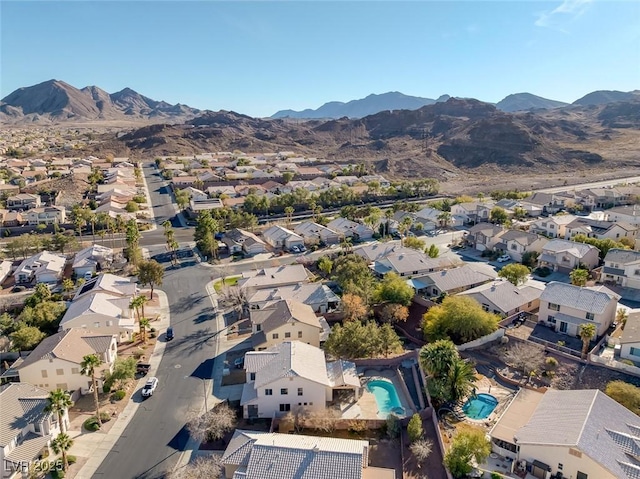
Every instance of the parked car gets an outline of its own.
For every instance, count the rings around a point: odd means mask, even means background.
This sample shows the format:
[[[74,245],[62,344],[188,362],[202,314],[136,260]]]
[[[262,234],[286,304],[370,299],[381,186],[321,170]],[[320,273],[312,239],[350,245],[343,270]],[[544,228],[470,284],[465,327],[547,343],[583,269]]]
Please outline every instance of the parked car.
[[[142,363],[137,363],[136,368],[136,373],[140,374],[144,376],[148,373],[151,367],[151,365],[150,364]]]
[[[497,261],[500,263],[507,262],[511,260],[511,258],[508,254],[504,254],[499,257],[498,257]]]
[[[152,377],[147,380],[147,381],[141,392],[142,396],[146,398],[147,397],[151,397],[156,389],[159,381],[156,377]]]
[[[168,327],[166,331],[166,340],[169,341],[173,340],[174,338],[174,331],[172,327]]]
[[[290,247],[289,250],[291,253],[299,253],[300,251],[299,247],[296,245],[294,245]]]

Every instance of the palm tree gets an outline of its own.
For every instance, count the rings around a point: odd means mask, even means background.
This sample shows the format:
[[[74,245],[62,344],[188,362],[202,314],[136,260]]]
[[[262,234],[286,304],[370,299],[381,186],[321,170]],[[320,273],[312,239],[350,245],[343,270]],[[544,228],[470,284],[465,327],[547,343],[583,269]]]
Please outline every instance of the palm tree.
[[[92,244],[96,245],[95,244],[95,227],[98,220],[97,215],[91,211],[87,211],[87,218],[91,226],[92,236]]]
[[[447,211],[442,211],[436,218],[440,221],[441,227],[446,228],[449,224],[452,218],[451,212]]]
[[[449,340],[439,340],[429,344],[421,349],[419,357],[422,365],[429,375],[433,377],[444,377],[459,357],[458,352],[453,342]]]
[[[91,376],[97,420],[98,427],[100,427],[102,422],[100,415],[98,390],[97,386],[95,373],[97,368],[101,366],[103,362],[101,358],[96,354],[91,354],[83,357],[81,364],[81,374],[87,376]]]
[[[67,433],[61,433],[51,442],[51,446],[55,454],[62,454],[63,464],[63,470],[67,471],[68,467],[68,463],[67,452],[72,446],[74,442]]]
[[[588,279],[589,273],[586,269],[576,268],[570,272],[570,276],[571,284],[582,287],[586,285]]]
[[[476,379],[475,375],[476,371],[472,364],[468,360],[457,359],[453,364],[448,375],[449,398],[453,403],[457,403],[467,395],[473,389],[473,384]]]
[[[626,309],[622,308],[620,308],[619,310],[618,308],[616,315],[616,319],[617,323],[622,325],[622,331],[625,328],[628,317],[628,313]]]
[[[286,215],[287,219],[287,225],[290,226],[291,224],[293,214],[295,210],[294,209],[292,206],[288,206],[284,208],[284,211]]]
[[[142,339],[143,343],[147,344],[146,343],[146,333],[148,326],[149,328],[150,323],[149,319],[142,317],[144,318],[140,318],[139,323],[140,332]]]
[[[140,303],[140,296],[135,296],[137,297],[132,298],[129,304],[129,309],[131,310],[135,310],[136,319],[140,319],[141,318],[140,309],[141,304]]]
[[[596,336],[596,328],[595,324],[591,323],[585,323],[580,325],[579,330],[579,335],[583,342],[583,349],[582,351],[583,357],[586,357],[591,339]]]
[[[65,433],[64,414],[74,404],[69,394],[65,391],[61,389],[57,389],[50,392],[48,399],[48,404],[46,407],[46,411],[56,413],[60,427],[61,433]]]

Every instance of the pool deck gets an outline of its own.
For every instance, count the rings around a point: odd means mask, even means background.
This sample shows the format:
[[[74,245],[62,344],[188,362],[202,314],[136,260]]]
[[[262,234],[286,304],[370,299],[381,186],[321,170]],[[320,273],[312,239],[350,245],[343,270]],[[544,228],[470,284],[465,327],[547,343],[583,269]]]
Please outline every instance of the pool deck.
[[[358,401],[340,405],[341,414],[343,419],[385,419],[387,415],[382,415],[379,410],[374,394],[368,391],[366,387],[367,382],[375,380],[389,381],[394,385],[402,406],[405,411],[404,417],[411,416],[415,411],[405,394],[399,378],[396,372],[388,369],[380,371],[368,368],[363,371],[359,371],[361,383],[361,395]]]
[[[515,392],[497,385],[488,378],[480,375],[478,380],[474,384],[476,394],[489,394],[493,396],[498,400],[498,404],[492,412],[487,418],[477,420],[466,417],[465,421],[475,425],[490,427],[494,424],[512,400],[515,394]]]

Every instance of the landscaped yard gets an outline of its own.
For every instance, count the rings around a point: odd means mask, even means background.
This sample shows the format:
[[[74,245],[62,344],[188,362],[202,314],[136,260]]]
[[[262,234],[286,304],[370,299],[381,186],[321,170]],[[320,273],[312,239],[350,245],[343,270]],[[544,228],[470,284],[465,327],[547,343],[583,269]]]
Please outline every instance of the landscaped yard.
[[[221,293],[223,285],[224,286],[233,286],[237,285],[238,281],[240,278],[240,276],[236,276],[234,277],[230,277],[222,279],[224,280],[219,280],[214,283],[214,288],[217,293]]]

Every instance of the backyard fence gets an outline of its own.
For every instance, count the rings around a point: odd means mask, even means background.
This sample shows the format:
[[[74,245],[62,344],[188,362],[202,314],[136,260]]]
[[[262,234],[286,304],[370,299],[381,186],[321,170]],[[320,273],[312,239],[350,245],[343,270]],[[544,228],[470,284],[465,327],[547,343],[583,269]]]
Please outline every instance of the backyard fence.
[[[463,351],[474,348],[482,346],[486,344],[494,341],[502,337],[505,333],[505,329],[499,328],[494,332],[472,341],[456,346],[459,351]]]
[[[582,356],[581,352],[557,344],[531,335],[528,340],[542,345],[549,348],[553,349],[559,353],[566,356],[570,356],[569,359],[578,359],[582,360]]]
[[[610,360],[601,357],[596,354],[589,354],[589,361],[597,365],[606,367],[606,368],[623,372],[632,375],[636,377],[640,377],[640,368],[635,366],[629,365],[621,362],[614,359]]]

